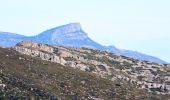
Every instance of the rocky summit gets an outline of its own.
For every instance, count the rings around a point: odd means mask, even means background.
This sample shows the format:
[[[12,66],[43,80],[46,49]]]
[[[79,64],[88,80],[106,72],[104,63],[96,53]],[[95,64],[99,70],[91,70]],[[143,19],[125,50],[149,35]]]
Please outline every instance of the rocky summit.
[[[162,64],[154,63],[146,61],[142,61],[127,57],[119,55],[114,54],[109,52],[86,48],[75,48],[59,46],[53,46],[45,44],[24,41],[19,43],[13,48],[0,48],[0,89],[0,99],[8,99],[15,100],[22,99],[26,100],[30,99],[33,100],[37,99],[50,100],[114,100],[112,99],[121,100],[169,100],[170,96],[170,65],[166,64]]]
[[[0,46],[5,47],[12,47],[16,45],[18,43],[22,41],[30,41],[35,42],[52,45],[59,46],[63,46],[80,48],[83,47],[95,49],[104,51],[108,51],[113,53],[126,56],[132,58],[140,60],[142,60],[159,63],[165,64],[168,63],[156,57],[151,56],[137,52],[128,50],[122,50],[117,48],[113,46],[105,46],[98,43],[89,38],[88,35],[83,29],[79,23],[71,23],[69,24],[53,28],[45,31],[35,36],[24,36],[17,34],[10,33],[4,32],[0,32]]]

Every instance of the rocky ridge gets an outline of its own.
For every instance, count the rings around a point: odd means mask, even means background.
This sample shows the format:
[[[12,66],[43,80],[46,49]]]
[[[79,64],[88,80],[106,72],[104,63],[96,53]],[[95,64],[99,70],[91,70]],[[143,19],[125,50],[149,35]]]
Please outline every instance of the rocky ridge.
[[[51,46],[49,45],[30,42],[22,42],[17,44],[14,48],[17,51],[23,54],[29,55],[31,56],[40,58],[44,60],[58,63],[64,66],[66,66],[81,70],[87,72],[93,73],[101,77],[106,78],[113,81],[119,79],[123,80],[132,84],[137,85],[139,89],[140,88],[145,89],[151,92],[155,92],[160,94],[170,94],[170,65],[166,64],[161,64],[153,63],[146,61],[141,61],[130,58],[123,56],[113,54],[108,52],[84,48],[75,48],[56,46]]]

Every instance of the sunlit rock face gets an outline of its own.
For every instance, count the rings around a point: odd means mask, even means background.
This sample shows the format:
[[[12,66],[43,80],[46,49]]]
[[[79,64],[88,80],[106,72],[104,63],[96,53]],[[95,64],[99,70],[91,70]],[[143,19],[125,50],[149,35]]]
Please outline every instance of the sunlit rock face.
[[[70,24],[69,24],[62,26],[51,29],[43,32],[36,36],[35,37],[33,40],[33,41],[37,42],[50,44],[55,45],[59,45],[75,47],[88,47],[97,48],[94,46],[100,47],[101,47],[101,46],[90,39],[87,35],[87,33],[85,33],[81,27],[82,26],[78,23],[72,23]]]

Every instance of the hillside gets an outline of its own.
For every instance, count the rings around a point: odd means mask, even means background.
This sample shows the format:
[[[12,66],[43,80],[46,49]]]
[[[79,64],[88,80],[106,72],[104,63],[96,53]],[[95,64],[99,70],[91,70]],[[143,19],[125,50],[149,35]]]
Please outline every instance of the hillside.
[[[123,60],[123,56],[115,55],[106,52],[102,52],[90,49],[82,48],[81,49],[61,47],[57,47],[41,44],[29,42],[21,42],[14,48],[10,49],[4,48],[0,48],[0,69],[1,67],[0,76],[0,99],[12,99],[10,100],[18,99],[29,99],[27,98],[36,99],[64,100],[111,100],[115,99],[120,100],[163,100],[168,100],[169,96],[168,92],[162,91],[161,95],[156,92],[150,92],[146,89],[141,89],[138,85],[133,83],[133,82],[122,79],[121,77],[117,78],[116,75],[120,75],[123,76],[129,75],[122,70],[127,67],[123,66],[118,66],[119,64],[117,60],[114,64],[109,62],[108,58],[98,56],[109,55],[113,58],[120,58]],[[156,69],[158,65],[164,68],[168,68],[169,65],[160,65],[154,64]],[[124,59],[135,62],[136,60],[131,59],[124,57]],[[106,74],[112,73],[112,77]],[[163,74],[167,74],[169,72],[162,72]],[[148,62],[142,62],[145,63],[152,64]],[[95,59],[99,57],[101,59]],[[94,64],[99,64],[98,66]],[[109,70],[107,69],[113,67]],[[126,77],[131,77],[130,75]],[[125,63],[128,65],[128,62]],[[111,64],[112,66],[108,65]]]
[[[100,51],[92,49],[84,48],[77,48],[61,47],[53,46],[42,44],[30,42],[22,42],[17,44],[14,48],[17,51],[23,54],[29,55],[34,57],[38,57],[42,59],[43,60],[45,60],[58,63],[64,66],[68,66],[85,71],[97,74],[102,77],[107,78],[114,80],[118,78],[121,79],[134,83],[138,85],[142,88],[146,88],[146,86],[148,90],[157,90],[157,92],[169,93],[170,87],[170,77],[169,79],[170,71],[170,65],[164,64],[159,64],[145,61],[141,61],[126,57],[125,56],[117,55],[104,51]]]

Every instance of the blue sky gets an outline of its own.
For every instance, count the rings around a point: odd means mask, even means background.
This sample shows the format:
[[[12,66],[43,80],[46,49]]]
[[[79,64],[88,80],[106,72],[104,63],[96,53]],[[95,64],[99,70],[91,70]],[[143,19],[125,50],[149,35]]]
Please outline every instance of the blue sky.
[[[17,33],[27,35],[34,35],[39,33],[47,29],[66,24],[74,22],[79,22],[91,38],[100,43],[104,45],[114,45],[119,48],[132,50],[137,51],[158,57],[166,61],[170,62],[170,5],[170,0],[0,0],[0,31],[4,31]]]

